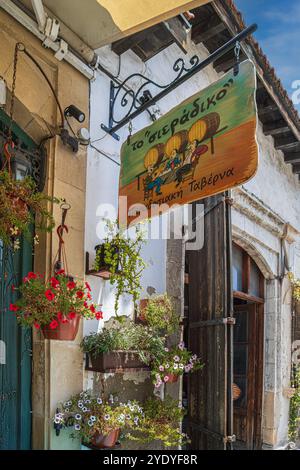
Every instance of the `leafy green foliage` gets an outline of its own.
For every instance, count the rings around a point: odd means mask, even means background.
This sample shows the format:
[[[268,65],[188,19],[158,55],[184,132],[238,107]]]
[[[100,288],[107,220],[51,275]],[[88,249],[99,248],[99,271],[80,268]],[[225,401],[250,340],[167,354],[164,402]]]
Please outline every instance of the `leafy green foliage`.
[[[150,443],[157,440],[161,441],[164,447],[177,447],[187,442],[187,436],[180,431],[180,424],[185,412],[178,402],[170,397],[168,395],[163,402],[158,398],[149,398],[144,405],[144,415],[134,432],[127,433],[126,437],[131,440],[146,443]]]
[[[289,427],[289,438],[296,441],[299,437],[300,431],[300,366],[294,368],[294,377],[292,385],[295,390],[294,394],[290,400],[290,406]]]
[[[289,272],[288,274],[288,278],[290,279],[292,285],[293,291],[293,296],[296,301],[300,301],[300,279],[297,279],[295,278],[293,273]]]
[[[55,224],[52,214],[47,209],[47,202],[58,203],[58,199],[49,197],[42,193],[38,192],[34,182],[30,177],[26,177],[23,181],[18,181],[11,178],[8,172],[4,171],[0,171],[0,237],[6,245],[10,245],[15,240],[23,234],[30,237],[30,226],[34,221],[36,224],[36,228],[42,230],[51,231]]]
[[[171,299],[166,292],[165,294],[161,295],[157,295],[149,297],[146,307],[141,312],[149,326],[156,330],[164,333],[171,334],[178,332],[179,328],[180,320],[180,316],[176,313]]]
[[[137,351],[142,362],[148,364],[158,355],[162,355],[164,350],[164,338],[156,335],[154,331],[150,328],[130,322],[130,323],[124,325],[120,325],[116,328],[105,328],[99,333],[94,333],[85,337],[84,338],[81,343],[82,350],[95,356],[99,355],[102,353],[108,353],[114,351]]]
[[[107,228],[108,234],[104,244],[104,257],[105,265],[109,266],[110,272],[110,283],[116,287],[115,306],[115,312],[118,317],[118,313],[119,301],[122,294],[127,294],[132,297],[135,307],[140,296],[141,288],[141,275],[146,266],[140,254],[142,246],[145,241],[143,232],[137,226],[135,232],[135,237],[130,238],[124,229],[118,229],[117,223],[112,223],[107,220]],[[101,249],[96,254],[94,269],[99,270],[102,268],[101,263]]]

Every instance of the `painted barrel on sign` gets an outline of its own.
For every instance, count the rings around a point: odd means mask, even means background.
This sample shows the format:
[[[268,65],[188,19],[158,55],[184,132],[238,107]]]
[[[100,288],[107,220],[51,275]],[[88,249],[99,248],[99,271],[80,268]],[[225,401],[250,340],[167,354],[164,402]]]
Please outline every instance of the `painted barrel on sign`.
[[[214,136],[220,125],[220,116],[217,112],[213,112],[203,117],[193,124],[188,133],[188,138],[191,143],[195,139],[199,142],[211,137]]]
[[[173,151],[176,150],[180,153],[183,152],[188,141],[188,131],[179,131],[170,138],[168,140],[165,145],[165,153],[168,157],[172,155]]]
[[[144,161],[144,165],[146,169],[157,166],[160,164],[163,158],[164,152],[164,145],[162,144],[158,144],[151,148],[150,148],[145,156]]]

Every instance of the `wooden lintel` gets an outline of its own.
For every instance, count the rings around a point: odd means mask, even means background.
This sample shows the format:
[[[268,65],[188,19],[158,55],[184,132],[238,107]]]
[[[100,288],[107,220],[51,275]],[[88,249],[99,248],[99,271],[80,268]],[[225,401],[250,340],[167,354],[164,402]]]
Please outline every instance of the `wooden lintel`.
[[[214,67],[217,73],[223,72],[227,72],[229,70],[234,66],[235,62],[235,58],[233,56],[232,58],[214,65]]]

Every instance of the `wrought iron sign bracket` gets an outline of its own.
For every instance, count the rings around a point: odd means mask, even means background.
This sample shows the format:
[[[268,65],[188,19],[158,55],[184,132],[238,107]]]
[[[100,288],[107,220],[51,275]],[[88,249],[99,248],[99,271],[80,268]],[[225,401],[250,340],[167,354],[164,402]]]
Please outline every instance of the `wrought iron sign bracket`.
[[[187,80],[224,55],[231,50],[235,48],[235,55],[238,48],[238,44],[245,39],[251,34],[257,30],[257,24],[252,24],[219,48],[202,61],[197,55],[192,56],[189,61],[188,68],[182,58],[177,59],[173,66],[173,70],[177,74],[173,81],[165,85],[157,83],[149,78],[139,73],[131,74],[121,83],[112,79],[110,87],[109,114],[108,126],[101,124],[101,128],[117,140],[121,139],[117,133],[118,130],[131,121],[146,110],[154,121],[156,117],[150,112],[149,107],[153,106],[161,99]],[[142,82],[135,91],[128,87],[132,79],[138,79]],[[118,119],[115,115],[115,111],[116,107],[122,108],[126,110],[123,119]],[[161,90],[153,97],[148,87],[157,88]],[[238,65],[236,62],[234,72],[238,74]]]

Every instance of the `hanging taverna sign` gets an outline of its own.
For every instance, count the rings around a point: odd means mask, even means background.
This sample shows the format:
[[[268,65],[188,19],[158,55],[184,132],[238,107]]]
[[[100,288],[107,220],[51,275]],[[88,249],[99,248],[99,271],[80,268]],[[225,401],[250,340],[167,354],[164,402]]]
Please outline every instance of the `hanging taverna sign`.
[[[120,196],[127,196],[127,208],[145,206],[144,216],[151,217],[151,206],[158,205],[163,211],[175,204],[180,205],[214,195],[246,182],[255,174],[258,163],[258,149],[256,139],[257,112],[255,99],[256,85],[255,66],[248,60],[241,63],[237,75],[231,70],[216,82],[179,105],[151,125],[136,133],[121,148]],[[128,221],[132,221],[137,215],[129,217]]]

